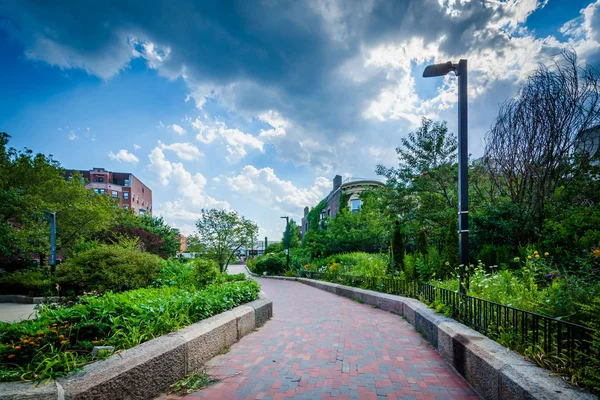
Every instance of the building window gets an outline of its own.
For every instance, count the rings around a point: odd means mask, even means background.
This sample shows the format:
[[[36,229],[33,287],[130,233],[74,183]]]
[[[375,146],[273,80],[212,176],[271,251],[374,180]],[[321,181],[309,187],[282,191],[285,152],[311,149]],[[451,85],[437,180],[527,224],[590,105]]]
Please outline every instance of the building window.
[[[129,192],[123,192],[123,198],[124,200],[128,200],[129,198]]]
[[[112,193],[112,198],[117,199],[119,198],[118,193],[118,191],[113,190]]]
[[[94,191],[96,193],[102,195],[104,195],[105,191],[104,189],[95,188]]]
[[[95,182],[102,183],[104,183],[104,177],[101,176],[97,177],[99,176],[95,177]]]
[[[126,210],[130,209],[129,208],[129,206],[128,205],[124,205],[123,209],[124,208]]]
[[[351,200],[351,212],[353,213],[357,213],[360,211],[362,204],[361,200],[359,199],[353,199],[355,200]]]
[[[142,196],[144,193],[144,187],[142,187]]]

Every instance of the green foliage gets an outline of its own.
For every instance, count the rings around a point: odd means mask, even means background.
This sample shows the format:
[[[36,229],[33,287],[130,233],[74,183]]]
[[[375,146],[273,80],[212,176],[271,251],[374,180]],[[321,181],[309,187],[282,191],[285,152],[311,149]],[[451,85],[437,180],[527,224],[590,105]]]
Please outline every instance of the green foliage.
[[[392,244],[391,248],[392,252],[392,267],[394,272],[399,272],[404,270],[404,264],[405,248],[404,239],[401,231],[401,227],[399,221],[395,221],[394,225],[394,229],[392,233]]]
[[[122,293],[106,293],[102,296],[82,296],[78,303],[62,306],[46,306],[40,309],[38,319],[23,321],[19,323],[0,323],[0,376],[2,380],[40,380],[62,376],[94,360],[88,353],[96,345],[114,346],[116,351],[126,349],[256,299],[261,288],[255,281],[246,281],[207,286],[203,291],[190,291],[173,287],[134,290]]]
[[[139,218],[139,226],[149,232],[159,237],[163,243],[158,249],[157,254],[164,258],[174,257],[180,249],[180,242],[178,238],[179,231],[170,227],[163,219],[162,217],[154,217],[148,214],[142,214]]]
[[[256,262],[254,272],[261,275],[265,272],[269,275],[279,275],[283,274],[286,269],[286,262],[285,258],[280,255],[271,254],[273,255],[262,256],[258,258]]]
[[[86,189],[77,175],[65,180],[64,172],[59,163],[50,156],[35,154],[30,150],[19,151],[7,147],[10,137],[5,133],[0,133],[0,267],[10,270],[26,265],[31,255],[38,254],[43,262],[49,251],[49,222],[45,215],[46,210],[57,212],[57,247],[66,253],[77,242],[107,228],[110,224],[118,206],[109,196],[99,196]]]
[[[149,285],[158,277],[162,262],[160,257],[140,251],[134,248],[125,248],[115,245],[102,245],[76,254],[57,267],[56,280],[65,293],[71,292],[79,295],[85,291],[96,290],[102,292],[110,290],[117,292],[145,287]]]
[[[322,258],[336,253],[353,252],[362,252],[377,253],[388,250],[391,239],[391,222],[375,207],[365,191],[365,200],[360,212],[352,213],[346,208],[341,209],[334,220],[327,218],[323,221],[320,229],[309,230],[304,239],[304,248],[311,258]]]
[[[198,258],[190,262],[193,266],[193,281],[198,287],[203,287],[217,280],[220,275],[218,264],[213,260],[209,260]]]
[[[313,231],[319,228],[320,216],[321,212],[327,205],[326,199],[322,199],[315,207],[311,208],[306,218],[309,224],[308,231]]]
[[[201,390],[218,382],[219,382],[219,379],[211,377],[206,371],[201,371],[189,375],[170,386],[172,393],[179,394],[183,395],[193,393]]]
[[[423,255],[427,254],[428,245],[427,244],[427,235],[425,230],[421,229],[418,234],[417,238],[416,253],[419,254]]]
[[[55,286],[49,267],[34,267],[32,268],[18,270],[12,273],[7,273],[0,276],[0,293],[5,294],[15,294],[35,296],[48,296],[54,294]]]
[[[244,246],[250,246],[256,241],[258,232],[258,226],[253,222],[241,216],[235,211],[220,210],[214,209],[207,210],[203,209],[201,214],[201,218],[197,221],[196,226],[198,230],[198,239],[206,248],[209,256],[218,264],[221,273],[225,272],[229,264],[239,249]]]
[[[600,393],[600,295],[596,294],[591,300],[581,304],[582,310],[591,329],[593,330],[589,354],[585,354],[586,362],[580,372],[579,381],[585,386],[589,388],[596,393]]]
[[[451,268],[455,268],[459,266],[459,262],[458,229],[458,223],[456,218],[453,218],[449,221],[445,244],[445,260],[449,268],[444,268],[438,275],[439,278],[445,278],[449,273]]]
[[[290,219],[289,223],[283,233],[281,244],[281,248],[284,249],[288,247],[288,240],[289,242],[289,248],[295,248],[300,247],[301,243],[301,236],[299,227],[296,222],[292,219]]]

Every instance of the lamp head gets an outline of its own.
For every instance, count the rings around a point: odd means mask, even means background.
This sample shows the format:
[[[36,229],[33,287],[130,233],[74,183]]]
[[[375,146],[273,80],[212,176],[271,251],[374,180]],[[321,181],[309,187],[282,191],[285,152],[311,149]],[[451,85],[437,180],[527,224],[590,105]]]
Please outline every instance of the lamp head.
[[[456,67],[450,60],[446,63],[430,65],[426,67],[423,73],[424,78],[430,77],[434,77],[447,75],[450,71],[456,71]]]

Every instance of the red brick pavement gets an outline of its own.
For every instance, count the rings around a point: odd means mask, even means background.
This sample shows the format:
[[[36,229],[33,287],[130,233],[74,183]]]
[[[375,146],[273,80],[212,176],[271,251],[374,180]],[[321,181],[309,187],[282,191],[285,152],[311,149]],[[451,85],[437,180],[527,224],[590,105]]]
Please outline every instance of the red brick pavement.
[[[250,334],[232,346],[228,353],[216,357],[208,363],[209,375],[222,379],[218,384],[184,397],[190,400],[198,398],[217,399],[408,399],[478,399],[477,394],[405,320],[393,314],[295,282],[266,279],[258,279],[265,293],[273,300],[274,317],[257,331]]]

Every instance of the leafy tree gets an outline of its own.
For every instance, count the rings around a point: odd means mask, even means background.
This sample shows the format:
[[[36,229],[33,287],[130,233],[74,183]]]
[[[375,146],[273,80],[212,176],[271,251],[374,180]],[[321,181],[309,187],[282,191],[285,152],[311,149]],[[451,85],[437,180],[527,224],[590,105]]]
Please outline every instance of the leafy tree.
[[[1,264],[14,262],[17,257],[26,260],[38,253],[42,262],[49,250],[49,225],[46,216],[47,211],[57,212],[57,249],[66,252],[79,241],[109,227],[119,206],[107,196],[99,196],[85,189],[83,181],[75,177],[65,180],[64,171],[51,155],[35,154],[30,150],[19,151],[7,147],[10,137],[5,133],[0,133],[0,238]]]
[[[403,236],[401,230],[401,226],[399,221],[395,221],[394,225],[394,229],[392,235],[392,250],[393,270],[399,272],[404,270],[404,264],[405,248]]]
[[[285,250],[288,246],[288,240],[289,242],[289,248],[295,248],[300,247],[301,243],[301,236],[299,227],[296,222],[292,219],[290,219],[288,227],[284,230],[281,243]]]
[[[203,209],[201,213],[201,218],[197,221],[196,226],[198,230],[198,237],[201,243],[205,245],[211,258],[217,262],[222,273],[226,271],[229,263],[242,246],[248,246],[251,242],[256,241],[258,233],[258,226],[253,222],[240,215],[235,211],[220,210],[214,209],[207,210]]]
[[[162,243],[158,250],[157,254],[164,258],[174,257],[178,252],[180,248],[180,242],[178,237],[179,233],[179,230],[172,228],[164,221],[162,217],[154,217],[148,214],[144,214],[139,217],[139,226],[145,230],[157,236],[161,239]]]
[[[521,227],[516,238],[519,242],[526,243],[538,239],[551,205],[558,201],[566,188],[576,181],[579,176],[587,172],[581,165],[589,165],[589,151],[594,145],[593,140],[587,140],[583,132],[600,124],[600,71],[590,66],[578,67],[576,53],[566,51],[563,55],[563,59],[551,68],[541,65],[528,79],[515,97],[502,105],[495,121],[486,138],[485,161],[494,185],[519,208],[518,223]]]
[[[406,247],[414,249],[420,230],[425,229],[429,232],[432,243],[442,244],[445,236],[445,224],[450,213],[457,212],[457,140],[454,134],[449,133],[445,122],[435,122],[424,118],[420,127],[402,140],[402,145],[396,149],[399,163],[397,167],[377,166],[376,173],[387,178],[387,185],[379,190],[377,201],[380,209],[394,219],[399,217],[408,234]]]

